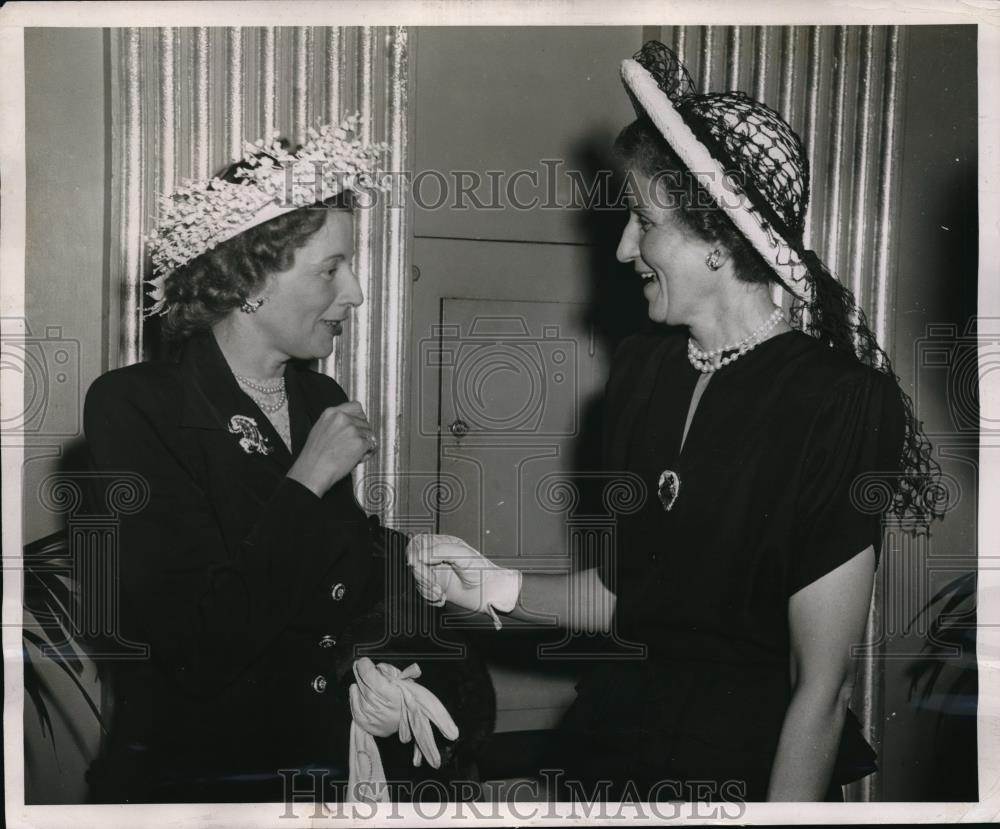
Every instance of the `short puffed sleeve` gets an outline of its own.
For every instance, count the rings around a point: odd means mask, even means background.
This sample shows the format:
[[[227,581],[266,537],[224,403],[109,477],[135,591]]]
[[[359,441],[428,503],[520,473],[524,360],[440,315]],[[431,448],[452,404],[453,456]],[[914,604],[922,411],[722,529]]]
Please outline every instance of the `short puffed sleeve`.
[[[831,572],[871,545],[878,561],[882,544],[882,513],[877,510],[886,504],[884,494],[894,488],[898,475],[905,431],[905,416],[899,389],[891,377],[873,370],[864,370],[831,385],[810,429],[797,482],[789,574],[789,595]],[[872,492],[880,492],[883,497],[870,497]]]

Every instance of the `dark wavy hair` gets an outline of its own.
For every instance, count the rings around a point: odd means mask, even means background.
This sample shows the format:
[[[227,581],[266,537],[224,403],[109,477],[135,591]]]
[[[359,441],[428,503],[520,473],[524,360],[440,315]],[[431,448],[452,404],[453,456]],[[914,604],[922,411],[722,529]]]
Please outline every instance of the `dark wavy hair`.
[[[814,299],[807,307],[801,302],[792,303],[792,322],[825,344],[890,377],[899,391],[905,412],[905,437],[900,459],[901,473],[888,511],[915,528],[926,528],[933,518],[941,518],[945,509],[944,492],[940,483],[940,467],[932,455],[932,447],[915,416],[912,400],[901,387],[887,355],[879,344],[851,290],[834,277],[812,250],[800,250],[814,289]],[[669,182],[668,204],[683,228],[701,240],[722,246],[729,252],[737,279],[753,283],[780,283],[776,273],[711,197],[648,119],[640,118],[623,129],[614,143],[614,152],[621,161],[651,178]]]
[[[205,252],[170,274],[164,287],[169,310],[163,320],[163,334],[174,344],[192,335],[209,329],[247,299],[260,291],[269,275],[286,270],[293,265],[295,253],[322,227],[329,209],[354,210],[355,202],[352,191],[344,191],[326,200],[294,210],[251,228]],[[222,178],[233,182],[244,163],[238,162],[227,169]]]

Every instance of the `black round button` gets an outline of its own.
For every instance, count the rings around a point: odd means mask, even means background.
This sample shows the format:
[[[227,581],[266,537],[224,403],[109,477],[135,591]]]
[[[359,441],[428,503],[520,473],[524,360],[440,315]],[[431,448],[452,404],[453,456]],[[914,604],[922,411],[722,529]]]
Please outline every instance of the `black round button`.
[[[323,635],[319,641],[319,647],[326,649],[331,648],[335,646],[337,641],[336,638],[330,635]]]
[[[336,583],[331,587],[330,594],[332,600],[336,601],[340,601],[343,599],[346,592],[346,586],[342,583]]]
[[[325,677],[321,675],[317,675],[312,681],[311,686],[316,693],[320,694],[325,692],[327,685],[327,681]]]

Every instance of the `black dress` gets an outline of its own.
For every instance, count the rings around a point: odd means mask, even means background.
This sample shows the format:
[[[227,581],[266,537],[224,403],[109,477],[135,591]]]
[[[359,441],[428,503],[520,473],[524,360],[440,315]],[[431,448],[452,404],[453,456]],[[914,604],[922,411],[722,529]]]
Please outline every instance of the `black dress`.
[[[437,694],[463,732],[455,744],[437,736],[444,760],[441,775],[457,775],[492,729],[495,703],[486,668],[464,645],[432,623],[400,555],[406,539],[365,514],[354,497],[350,477],[340,480],[321,499],[286,474],[323,409],[347,401],[336,381],[293,363],[285,374],[292,440],[290,452],[263,413],[239,387],[211,333],[189,340],[176,360],[140,364],[107,373],[92,384],[85,403],[85,429],[97,481],[145,482],[121,516],[117,537],[119,613],[117,637],[131,644],[132,657],[112,663],[113,711],[108,739],[90,773],[91,799],[100,802],[156,802],[281,801],[286,791],[282,769],[301,769],[294,787],[333,801],[340,792],[328,787],[347,777],[350,668],[361,647],[374,659],[404,667],[415,660],[425,672],[421,682]],[[405,780],[431,773],[411,768],[412,748],[388,737],[379,741],[387,774]],[[134,658],[135,643],[149,648],[145,658]]]
[[[829,349],[802,332],[792,331],[773,337],[714,375],[702,396],[680,452],[683,429],[699,373],[687,360],[685,334],[635,335],[619,348],[608,385],[605,448],[608,468],[640,475],[648,491],[642,508],[619,519],[617,552],[601,568],[602,581],[617,595],[614,636],[645,647],[645,657],[599,664],[582,680],[563,728],[575,766],[566,773],[583,781],[611,780],[620,789],[629,779],[646,792],[661,780],[660,797],[764,800],[785,711],[790,699],[788,597],[871,545],[881,551],[878,487],[863,487],[896,472],[905,423],[899,391],[889,378]],[[669,512],[656,493],[662,471],[675,471],[681,483]],[[692,781],[708,781],[712,793],[692,790]],[[857,481],[865,473],[883,473]]]

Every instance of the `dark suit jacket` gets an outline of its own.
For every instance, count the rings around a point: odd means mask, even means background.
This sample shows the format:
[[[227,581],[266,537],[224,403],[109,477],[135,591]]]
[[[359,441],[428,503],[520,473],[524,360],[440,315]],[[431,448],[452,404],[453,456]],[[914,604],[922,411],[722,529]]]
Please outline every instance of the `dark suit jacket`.
[[[106,373],[92,384],[85,403],[85,430],[95,468],[104,474],[120,470],[139,474],[148,482],[149,500],[139,511],[121,517],[118,544],[122,635],[150,646],[149,659],[125,661],[116,666],[114,718],[106,751],[92,777],[97,788],[140,800],[148,783],[199,770],[256,771],[318,763],[342,769],[346,762],[350,715],[343,684],[337,684],[352,660],[341,638],[350,622],[372,607],[382,594],[384,575],[375,555],[383,546],[383,528],[363,512],[354,497],[350,477],[339,481],[322,499],[285,475],[322,410],[346,401],[346,394],[332,378],[289,364],[286,381],[293,447],[291,455],[266,417],[239,388],[212,334],[192,337],[177,361],[140,364]],[[244,449],[229,425],[236,414],[253,418],[271,453]]]

